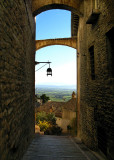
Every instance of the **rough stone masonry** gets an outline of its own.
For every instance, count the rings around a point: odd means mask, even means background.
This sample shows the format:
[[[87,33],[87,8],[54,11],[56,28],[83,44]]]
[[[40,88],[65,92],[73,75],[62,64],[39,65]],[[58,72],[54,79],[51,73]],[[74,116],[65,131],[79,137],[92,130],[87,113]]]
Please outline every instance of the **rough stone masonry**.
[[[35,50],[35,25],[31,10],[31,1],[17,0],[0,0],[0,160],[17,160],[21,158],[26,148],[31,141],[33,137],[34,133],[34,81],[35,83],[34,76],[35,72],[34,68]]]

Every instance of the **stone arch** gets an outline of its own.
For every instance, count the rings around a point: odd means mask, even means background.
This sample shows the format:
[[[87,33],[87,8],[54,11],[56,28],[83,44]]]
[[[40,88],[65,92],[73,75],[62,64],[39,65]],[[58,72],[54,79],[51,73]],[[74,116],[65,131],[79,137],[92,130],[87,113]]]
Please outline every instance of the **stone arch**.
[[[36,0],[32,0],[32,10],[33,16],[37,16],[35,15],[39,14],[44,11],[52,9],[63,9],[71,11],[79,16],[83,15],[82,14],[80,11],[80,5],[82,1],[83,0],[69,0],[71,1],[67,0],[47,0],[49,1],[45,0],[40,0],[42,1]]]
[[[77,49],[76,42],[76,38],[61,38],[57,39],[50,39],[40,40],[36,40],[36,51],[41,48],[52,45],[63,45],[71,47]]]

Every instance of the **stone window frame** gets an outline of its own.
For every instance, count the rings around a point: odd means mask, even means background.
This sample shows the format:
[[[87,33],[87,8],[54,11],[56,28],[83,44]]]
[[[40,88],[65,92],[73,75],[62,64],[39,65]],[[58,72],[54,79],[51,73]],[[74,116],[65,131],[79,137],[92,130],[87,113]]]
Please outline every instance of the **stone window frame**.
[[[95,80],[96,76],[95,75],[95,56],[94,45],[91,45],[88,50],[89,50],[89,58],[90,72],[91,80]]]
[[[114,78],[114,44],[113,46],[114,40],[114,27],[112,27],[106,34],[106,47],[108,58],[108,65],[109,77]]]

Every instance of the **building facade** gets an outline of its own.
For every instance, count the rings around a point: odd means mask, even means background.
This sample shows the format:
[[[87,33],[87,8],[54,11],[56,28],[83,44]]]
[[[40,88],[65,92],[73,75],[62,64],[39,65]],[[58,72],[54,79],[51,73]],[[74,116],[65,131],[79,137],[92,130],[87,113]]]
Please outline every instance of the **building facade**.
[[[104,0],[100,1],[97,0],[93,1],[87,0],[82,3],[84,11],[84,16],[79,18],[79,23],[77,36],[78,50],[77,48],[78,56],[78,95],[77,93],[78,99],[78,129],[78,136],[82,139],[84,143],[92,149],[98,149],[102,151],[109,159],[114,159],[113,153],[114,147],[113,143],[114,137],[114,82],[114,70],[113,66],[114,58],[114,47],[113,43],[114,37],[114,12],[112,11],[114,6],[114,1],[110,1],[108,2]]]

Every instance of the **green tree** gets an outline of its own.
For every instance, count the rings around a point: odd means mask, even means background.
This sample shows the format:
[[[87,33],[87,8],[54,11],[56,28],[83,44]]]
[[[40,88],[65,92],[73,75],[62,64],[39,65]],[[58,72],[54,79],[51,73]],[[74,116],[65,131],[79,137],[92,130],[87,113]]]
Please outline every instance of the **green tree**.
[[[36,115],[36,122],[38,125],[39,121],[43,121],[41,122],[46,121],[47,121],[47,116],[46,112],[38,112]]]
[[[48,113],[47,116],[47,120],[50,124],[55,125],[56,125],[56,121],[55,114],[53,113]]]
[[[47,94],[43,94],[39,97],[41,98],[43,103],[45,103],[49,100],[51,99],[45,95]]]
[[[44,133],[50,135],[48,134],[56,135],[60,135],[62,132],[62,128],[57,125],[56,122],[55,114],[53,113],[39,112],[36,114],[36,124],[40,127],[40,131],[44,131]]]
[[[54,113],[50,113],[46,114],[46,112],[38,112],[36,115],[36,123],[39,124],[39,121],[43,121],[41,122],[46,121],[53,125],[56,125],[56,119]]]

